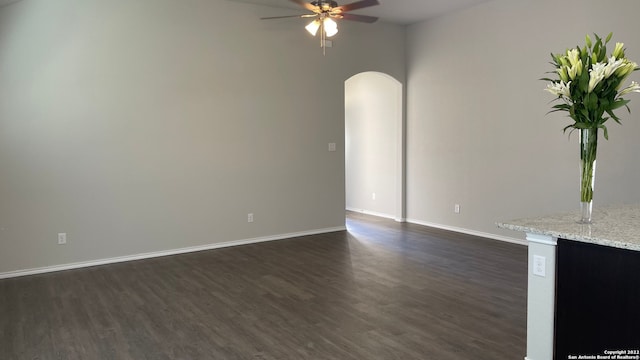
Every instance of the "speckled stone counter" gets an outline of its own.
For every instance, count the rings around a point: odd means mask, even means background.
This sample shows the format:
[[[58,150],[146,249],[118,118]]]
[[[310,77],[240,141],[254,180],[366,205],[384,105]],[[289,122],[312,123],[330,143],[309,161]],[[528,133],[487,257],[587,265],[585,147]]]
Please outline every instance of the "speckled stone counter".
[[[540,217],[511,220],[496,223],[498,227],[511,230],[533,234],[546,235],[552,237],[632,250],[640,251],[640,204],[626,205],[599,207],[594,206],[593,224],[579,224],[576,220],[580,218],[579,212],[560,214]]]

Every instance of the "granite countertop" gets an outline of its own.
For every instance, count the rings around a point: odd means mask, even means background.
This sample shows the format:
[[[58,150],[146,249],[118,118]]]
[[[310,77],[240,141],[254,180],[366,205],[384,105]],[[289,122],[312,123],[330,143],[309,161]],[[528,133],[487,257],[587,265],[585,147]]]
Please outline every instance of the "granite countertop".
[[[638,251],[640,251],[640,204],[622,205],[594,208],[592,218],[593,224],[581,224],[576,221],[581,217],[578,211],[574,212],[540,217],[510,220],[496,223],[499,228],[528,233],[543,235],[601,245]]]

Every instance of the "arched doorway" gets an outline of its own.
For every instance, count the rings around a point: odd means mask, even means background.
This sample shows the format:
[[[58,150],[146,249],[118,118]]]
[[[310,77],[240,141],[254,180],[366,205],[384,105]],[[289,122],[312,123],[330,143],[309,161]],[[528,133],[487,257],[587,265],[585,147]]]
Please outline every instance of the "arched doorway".
[[[365,72],[357,74],[345,81],[345,173],[346,209],[394,219],[398,221],[404,221],[404,138],[403,115],[403,88],[400,82],[387,74],[376,72]]]

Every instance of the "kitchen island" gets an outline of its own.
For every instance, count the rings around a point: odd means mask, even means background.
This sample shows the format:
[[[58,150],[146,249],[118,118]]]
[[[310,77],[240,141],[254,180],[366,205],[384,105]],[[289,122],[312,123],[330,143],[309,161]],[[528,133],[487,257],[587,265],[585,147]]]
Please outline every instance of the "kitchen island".
[[[622,205],[597,208],[594,212],[592,224],[581,224],[576,221],[581,217],[578,212],[532,218],[505,221],[497,223],[498,227],[525,233],[529,248],[527,331],[527,360],[604,359],[640,359],[640,205]]]

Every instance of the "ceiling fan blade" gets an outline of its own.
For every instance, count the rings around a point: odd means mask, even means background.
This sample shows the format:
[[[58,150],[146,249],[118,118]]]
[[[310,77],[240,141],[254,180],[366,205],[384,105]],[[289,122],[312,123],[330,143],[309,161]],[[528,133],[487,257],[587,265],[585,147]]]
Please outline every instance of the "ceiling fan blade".
[[[306,1],[300,0],[289,0],[305,8],[310,11],[314,12],[318,12],[319,11],[319,7],[313,5],[313,4],[305,2]]]
[[[339,6],[333,9],[334,12],[340,12],[344,13],[345,12],[359,9],[372,6],[379,5],[379,4],[378,0],[362,0],[350,4]]]
[[[378,17],[367,16],[363,15],[359,15],[347,13],[343,13],[339,15],[342,19],[347,20],[363,22],[368,23],[373,23],[377,21]]]
[[[276,19],[291,18],[300,18],[315,17],[318,15],[314,14],[304,14],[302,15],[298,15],[282,16],[266,17],[262,17],[259,19],[264,20]]]

